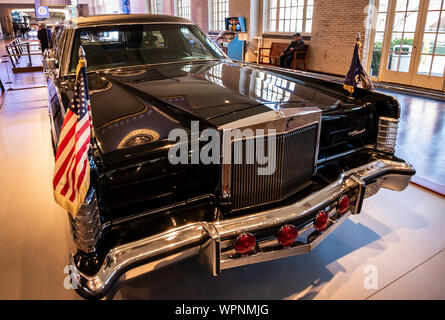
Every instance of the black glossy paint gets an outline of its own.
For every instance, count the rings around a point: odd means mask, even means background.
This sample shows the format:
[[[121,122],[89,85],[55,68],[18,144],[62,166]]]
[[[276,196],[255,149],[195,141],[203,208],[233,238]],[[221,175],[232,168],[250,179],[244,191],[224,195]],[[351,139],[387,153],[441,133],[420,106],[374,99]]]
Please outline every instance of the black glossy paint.
[[[203,166],[193,165],[171,165],[167,159],[168,148],[173,142],[168,141],[168,134],[172,129],[181,128],[188,130],[192,120],[199,121],[201,130],[210,127],[214,128],[245,117],[279,108],[315,106],[323,110],[320,152],[319,158],[323,158],[367,144],[374,144],[377,121],[380,115],[398,116],[398,105],[392,97],[359,89],[352,100],[340,85],[278,69],[267,69],[251,64],[242,64],[224,60],[216,60],[142,67],[133,67],[88,73],[95,135],[98,147],[96,159],[101,197],[101,206],[104,222],[208,194],[217,196],[220,170],[218,165]],[[156,133],[157,140],[129,148],[121,147],[128,136],[140,129]],[[72,79],[67,78],[60,87],[62,99],[68,101],[71,97]],[[350,138],[348,132],[364,130],[362,134]],[[56,133],[61,123],[55,119]]]
[[[375,142],[378,116],[399,117],[399,107],[397,101],[392,97],[359,89],[351,97],[340,85],[277,68],[273,69],[252,64],[231,62],[227,60],[213,60],[152,66],[132,67],[88,73],[96,147],[90,153],[92,168],[92,185],[97,189],[102,221],[105,227],[102,240],[97,249],[97,255],[87,256],[80,252],[76,255],[76,261],[84,272],[92,274],[102,262],[104,256],[111,247],[192,222],[222,219],[229,208],[220,208],[221,216],[215,216],[219,195],[220,165],[171,165],[167,158],[168,151],[173,142],[167,140],[171,129],[180,128],[188,129],[192,120],[199,121],[200,129],[215,128],[233,121],[278,108],[315,106],[323,110],[319,159]],[[72,96],[73,77],[55,79],[50,78],[48,82],[52,113],[53,139],[57,141],[63,119],[64,110]],[[321,188],[348,166],[344,161],[324,164],[310,186],[290,198],[299,199]],[[126,144],[139,129],[151,133],[150,139],[141,139],[139,145],[127,147]],[[355,130],[364,132],[352,137],[348,133]],[[353,159],[348,161],[353,165],[357,163]],[[60,90],[60,101],[56,88]]]
[[[386,105],[392,98],[376,93],[358,94],[353,101],[346,99],[345,91],[338,85],[293,74],[282,74],[226,61],[212,61],[214,62],[188,64],[182,63],[157,67],[133,68],[93,73],[89,75],[92,92],[91,99],[96,136],[102,153],[106,154],[117,150],[120,142],[132,131],[143,128],[156,131],[160,136],[160,141],[166,140],[171,129],[179,127],[189,128],[191,120],[202,120],[206,125],[216,127],[245,117],[274,109],[299,106],[315,106],[321,108],[327,122],[342,118],[356,121],[351,126],[360,128],[366,125],[360,122],[370,119],[372,111],[377,111],[377,103],[381,102],[385,104],[383,110],[375,115],[387,112]],[[328,139],[326,145],[333,145],[332,141]]]

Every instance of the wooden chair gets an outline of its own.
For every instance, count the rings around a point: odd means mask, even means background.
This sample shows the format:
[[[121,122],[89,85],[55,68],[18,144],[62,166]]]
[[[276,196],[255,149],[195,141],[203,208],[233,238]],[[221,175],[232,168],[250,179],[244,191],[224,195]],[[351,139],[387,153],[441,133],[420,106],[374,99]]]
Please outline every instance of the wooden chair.
[[[292,64],[292,69],[296,70],[297,68],[298,63],[300,62],[304,65],[303,66],[302,70],[306,70],[306,65],[309,47],[310,46],[306,44],[305,46],[305,50],[303,51],[294,51],[294,54]]]
[[[280,57],[282,52],[288,47],[288,43],[272,42],[271,47],[269,48],[259,48],[258,57],[258,64],[268,64],[278,66],[280,65]],[[308,53],[308,45],[306,45],[305,51],[294,51],[294,54],[292,62],[292,69],[296,70],[299,62],[303,64],[302,70],[306,70],[306,65]],[[270,50],[268,55],[264,53],[265,50]],[[270,62],[264,62],[265,57]]]
[[[258,57],[258,63],[261,64],[269,64],[277,66],[279,66],[280,58],[281,53],[287,48],[288,44],[289,43],[272,42],[271,47],[269,48],[259,48]],[[268,55],[264,53],[265,50],[269,50],[269,54]],[[269,62],[268,63],[264,62],[265,58],[269,60]]]

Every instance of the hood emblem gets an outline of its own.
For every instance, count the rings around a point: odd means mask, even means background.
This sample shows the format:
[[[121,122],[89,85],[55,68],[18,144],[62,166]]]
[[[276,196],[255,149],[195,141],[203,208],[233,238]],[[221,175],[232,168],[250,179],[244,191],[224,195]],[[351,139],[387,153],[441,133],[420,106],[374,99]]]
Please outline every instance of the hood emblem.
[[[154,130],[146,129],[138,129],[132,131],[123,138],[119,144],[117,148],[120,149],[126,148],[138,145],[146,144],[157,141],[160,137],[159,133]]]
[[[348,133],[348,136],[352,137],[363,134],[364,132],[365,134],[366,128],[365,128],[361,130],[355,130],[351,132]]]
[[[278,119],[284,118],[286,116],[284,112],[280,110],[276,110],[278,111],[275,111],[276,117]]]

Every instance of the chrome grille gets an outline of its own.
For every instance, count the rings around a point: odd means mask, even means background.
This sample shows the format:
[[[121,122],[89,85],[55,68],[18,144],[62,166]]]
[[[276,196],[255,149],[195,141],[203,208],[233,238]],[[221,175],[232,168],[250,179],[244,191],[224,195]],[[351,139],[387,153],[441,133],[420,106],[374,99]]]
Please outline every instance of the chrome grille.
[[[378,150],[394,154],[396,144],[398,128],[398,119],[384,117],[380,117],[378,127],[377,146],[377,150]]]
[[[274,202],[285,198],[298,190],[310,182],[314,167],[314,159],[316,152],[318,128],[318,123],[310,125],[288,132],[276,135],[276,168],[275,172],[268,175],[258,175],[257,169],[262,166],[256,163],[247,165],[245,156],[242,164],[232,164],[232,210],[246,208]],[[234,154],[235,144],[241,143],[244,156],[247,150],[255,150],[256,139],[262,139],[258,142],[267,145],[267,138],[251,138],[238,141],[232,143],[232,155]]]
[[[100,227],[101,226],[98,205],[95,191],[93,189],[88,195],[78,212],[75,218],[74,218],[69,214],[71,222],[71,228],[74,240],[78,248],[85,252],[90,252],[95,251],[95,247],[100,237],[101,232]]]

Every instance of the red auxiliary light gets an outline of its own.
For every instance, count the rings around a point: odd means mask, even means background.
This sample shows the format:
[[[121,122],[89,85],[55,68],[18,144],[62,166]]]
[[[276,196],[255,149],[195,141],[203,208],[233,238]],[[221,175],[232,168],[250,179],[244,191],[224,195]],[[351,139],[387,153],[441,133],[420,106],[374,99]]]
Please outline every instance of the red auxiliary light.
[[[256,239],[254,235],[250,233],[242,233],[237,239],[235,243],[234,247],[237,252],[238,253],[242,255],[248,254],[250,252],[255,248],[256,244]]]
[[[337,212],[340,214],[344,214],[347,210],[349,206],[350,202],[349,197],[346,195],[342,195],[344,196],[341,196],[337,206]]]
[[[326,228],[328,224],[329,218],[329,213],[326,211],[322,211],[318,212],[315,218],[314,224],[314,228],[319,231],[324,231]]]
[[[298,237],[298,230],[295,226],[291,225],[284,225],[279,231],[277,237],[278,242],[284,247],[290,247],[295,241]]]

